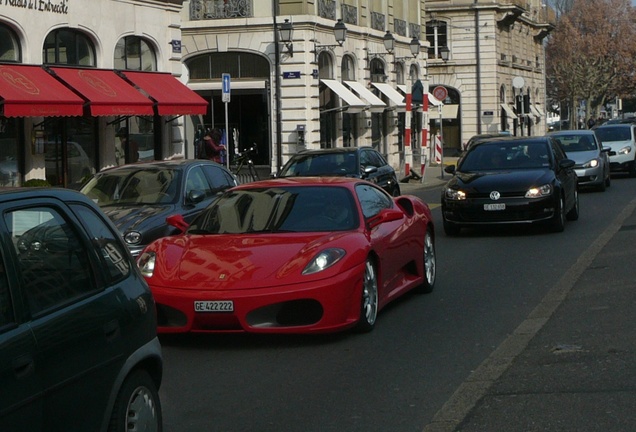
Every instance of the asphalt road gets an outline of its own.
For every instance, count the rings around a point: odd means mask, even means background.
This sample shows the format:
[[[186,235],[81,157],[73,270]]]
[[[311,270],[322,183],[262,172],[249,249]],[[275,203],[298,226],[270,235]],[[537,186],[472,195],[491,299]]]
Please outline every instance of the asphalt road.
[[[607,192],[585,192],[580,194],[581,210],[580,220],[566,223],[565,232],[556,234],[537,228],[466,230],[458,237],[445,237],[438,205],[440,189],[414,192],[430,203],[436,221],[438,273],[435,291],[429,295],[408,295],[382,311],[374,331],[368,334],[348,333],[314,337],[295,336],[209,335],[162,337],[165,365],[164,382],[160,392],[163,404],[164,428],[167,432],[228,431],[278,432],[283,431],[315,432],[372,431],[420,432],[473,370],[477,368],[527,316],[550,289],[633,198],[636,179],[616,176]]]

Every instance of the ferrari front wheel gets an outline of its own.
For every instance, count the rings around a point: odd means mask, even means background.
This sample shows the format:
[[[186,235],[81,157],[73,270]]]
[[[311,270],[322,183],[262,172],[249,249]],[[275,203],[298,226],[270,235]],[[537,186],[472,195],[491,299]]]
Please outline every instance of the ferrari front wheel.
[[[360,316],[356,329],[360,332],[370,332],[374,327],[377,318],[378,308],[378,283],[375,265],[371,259],[367,259],[363,279]]]
[[[436,260],[434,239],[430,229],[427,228],[424,240],[423,263],[423,282],[419,287],[418,292],[423,293],[431,293],[434,287],[436,275]]]

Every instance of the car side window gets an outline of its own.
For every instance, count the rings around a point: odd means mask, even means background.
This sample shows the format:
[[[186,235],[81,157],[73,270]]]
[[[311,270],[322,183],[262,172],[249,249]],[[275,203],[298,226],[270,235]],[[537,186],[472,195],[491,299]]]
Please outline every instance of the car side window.
[[[112,231],[101,216],[97,215],[95,211],[81,204],[73,204],[72,207],[84,223],[95,249],[99,251],[99,258],[105,280],[106,285],[110,286],[126,278],[130,273],[130,261],[127,251],[118,238],[117,234]]]
[[[203,166],[204,173],[205,173],[211,186],[212,193],[217,193],[224,190],[234,186],[230,177],[226,173],[224,169],[214,166],[211,165],[207,166]]]
[[[360,184],[356,186],[356,194],[361,205],[363,214],[366,220],[378,214],[381,210],[393,207],[393,200],[385,192],[371,185],[365,184]]]
[[[74,225],[55,209],[50,207],[32,207],[6,212],[4,216],[18,260],[18,278],[32,315],[38,315],[81,299],[90,293],[96,291],[95,281],[91,271],[88,252]]]
[[[187,174],[186,183],[186,196],[188,196],[190,192],[195,190],[203,192],[207,196],[213,195],[205,175],[201,167],[197,166],[189,170]]]
[[[9,289],[9,285],[4,263],[4,256],[0,255],[0,328],[1,328],[8,324],[15,322],[15,320],[11,295]]]
[[[561,160],[566,158],[566,155],[559,143],[555,142],[553,142],[551,147],[552,147],[553,152],[557,165]]]

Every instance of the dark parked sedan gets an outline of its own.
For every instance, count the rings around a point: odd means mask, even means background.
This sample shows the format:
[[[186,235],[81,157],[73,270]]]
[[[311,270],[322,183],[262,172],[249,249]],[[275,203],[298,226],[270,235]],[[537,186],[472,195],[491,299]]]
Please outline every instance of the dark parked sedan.
[[[560,144],[566,153],[567,157],[575,161],[575,171],[578,177],[580,187],[593,187],[603,191],[611,184],[609,155],[610,147],[603,147],[593,130],[585,129],[583,130],[570,130],[551,133],[549,135],[558,140]]]
[[[292,156],[279,172],[276,177],[317,176],[344,176],[365,179],[379,185],[390,194],[395,197],[400,195],[400,188],[395,171],[393,168],[379,152],[369,147],[350,147],[346,148],[319,149],[302,151]]]
[[[225,167],[211,161],[199,160],[181,160],[177,161],[164,161],[126,165],[102,171],[93,176],[80,191],[93,199],[115,224],[120,231],[133,256],[137,256],[146,245],[159,238],[174,234],[178,231],[166,223],[166,217],[176,214],[181,215],[190,223],[220,192],[237,185],[236,179]]]
[[[542,222],[549,224],[555,232],[563,231],[566,219],[577,220],[579,215],[578,182],[577,176],[573,169],[575,162],[567,157],[561,146],[552,137],[523,137],[511,139],[495,139],[475,144],[458,161],[458,166],[449,166],[444,170],[454,175],[442,190],[442,209],[444,229],[447,235],[456,235],[464,227],[488,224],[525,224]]]
[[[6,189],[0,193],[0,235],[3,240],[0,250],[0,408],[0,431],[111,431],[138,430],[157,432],[162,430],[161,404],[158,393],[163,373],[161,347],[156,334],[157,325],[154,299],[112,222],[85,195],[67,189],[45,188]]]

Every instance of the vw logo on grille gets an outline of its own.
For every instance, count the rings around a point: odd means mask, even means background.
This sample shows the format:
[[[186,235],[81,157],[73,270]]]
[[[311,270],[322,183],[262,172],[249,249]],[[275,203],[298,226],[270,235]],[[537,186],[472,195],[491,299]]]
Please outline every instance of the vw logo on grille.
[[[490,199],[494,200],[498,200],[500,197],[501,196],[499,192],[497,191],[492,191],[490,194]]]

